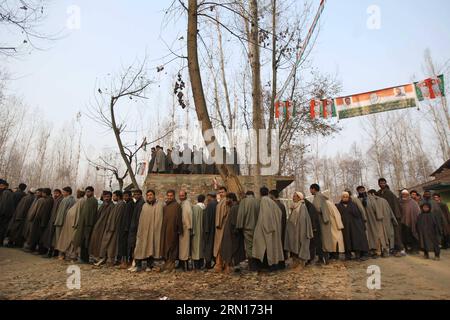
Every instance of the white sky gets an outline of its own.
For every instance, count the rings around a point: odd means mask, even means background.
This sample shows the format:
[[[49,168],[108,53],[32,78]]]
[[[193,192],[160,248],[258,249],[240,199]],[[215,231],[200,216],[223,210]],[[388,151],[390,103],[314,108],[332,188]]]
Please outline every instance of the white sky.
[[[10,71],[14,79],[10,85],[10,92],[22,97],[31,108],[37,107],[45,112],[45,116],[57,129],[73,119],[78,110],[84,112],[95,94],[99,82],[126,65],[147,53],[151,64],[155,67],[163,62],[160,58],[167,55],[168,51],[161,38],[171,43],[184,33],[185,27],[183,18],[175,25],[162,26],[164,11],[171,1],[117,0],[113,1],[59,0],[53,2],[44,30],[64,30],[65,37],[52,43],[43,51],[33,51],[29,56],[0,62]],[[321,72],[338,75],[343,85],[342,96],[408,83],[424,76],[421,68],[424,50],[429,48],[438,64],[445,64],[450,57],[450,21],[448,17],[450,2],[443,0],[398,0],[394,1],[382,0],[329,0],[320,24],[321,32],[313,52],[313,63]],[[153,85],[150,92],[151,99],[139,104],[128,118],[139,127],[145,127],[145,122],[157,118],[162,119],[172,105],[170,78],[161,74],[156,77],[163,82]],[[340,122],[344,130],[334,137],[321,140],[324,152],[329,155],[344,151],[364,135],[359,118]],[[115,145],[112,137],[96,124],[83,116],[84,150],[98,150]],[[64,29],[70,15],[66,12],[72,4],[81,9],[81,28],[77,30]],[[366,10],[372,5],[377,5],[381,11],[380,29],[372,30],[367,27],[367,21],[370,17]],[[415,117],[420,125],[427,126],[418,113]],[[169,71],[169,76],[178,66],[177,61]],[[135,138],[141,137],[146,132],[135,132]]]

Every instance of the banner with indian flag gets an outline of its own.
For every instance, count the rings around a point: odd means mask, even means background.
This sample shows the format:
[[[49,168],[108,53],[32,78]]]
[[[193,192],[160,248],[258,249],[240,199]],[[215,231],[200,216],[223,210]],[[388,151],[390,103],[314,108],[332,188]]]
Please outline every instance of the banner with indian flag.
[[[325,119],[328,119],[337,116],[335,103],[334,99],[324,99],[322,100],[316,99],[311,101],[310,108],[311,119],[317,119],[321,117]]]
[[[335,102],[338,113],[339,119],[346,119],[355,117],[396,110],[416,107],[416,92],[415,87],[412,83],[407,85],[399,86],[345,97],[336,98]]]
[[[434,78],[429,78],[424,80],[420,82],[416,82],[414,83],[417,96],[417,99],[421,102],[427,99],[432,100],[441,97],[445,97],[445,90],[444,77],[445,76],[441,75]]]
[[[288,120],[294,117],[295,117],[295,105],[296,104],[291,101],[276,101],[275,104],[275,118],[278,119],[282,116],[280,115],[283,114],[286,120]]]

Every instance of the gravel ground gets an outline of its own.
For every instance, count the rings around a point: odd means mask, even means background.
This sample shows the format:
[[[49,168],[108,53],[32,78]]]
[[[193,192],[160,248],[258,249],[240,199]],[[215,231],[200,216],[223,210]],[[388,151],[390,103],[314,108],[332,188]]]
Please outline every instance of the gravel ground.
[[[68,275],[67,268],[72,264],[52,259],[51,260],[28,254],[16,249],[0,248],[0,300],[39,300],[93,299],[102,300],[108,299],[121,300],[156,300],[160,299],[181,300],[203,299],[210,300],[237,300],[241,299],[258,300],[266,300],[271,299],[284,300],[336,299],[340,300],[363,299],[442,299],[450,300],[450,252],[443,251],[441,261],[426,260],[419,256],[370,260],[366,262],[334,262],[327,266],[315,266],[300,270],[289,270],[270,274],[245,272],[239,274],[225,275],[212,272],[191,272],[185,273],[180,271],[170,274],[164,274],[153,272],[135,274],[115,268],[95,268],[89,265],[80,265],[81,273],[81,290],[69,290],[66,285]],[[381,270],[381,290],[369,290],[366,285],[368,276],[367,269],[370,265],[378,265]]]

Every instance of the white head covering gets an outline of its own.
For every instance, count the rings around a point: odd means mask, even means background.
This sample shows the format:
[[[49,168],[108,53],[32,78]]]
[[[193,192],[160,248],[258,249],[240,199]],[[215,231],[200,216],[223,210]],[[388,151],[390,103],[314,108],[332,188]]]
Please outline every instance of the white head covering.
[[[346,195],[346,196],[350,197],[350,193],[346,191],[345,190],[342,194],[342,197]]]
[[[301,201],[305,199],[304,195],[302,194],[304,193],[299,192],[295,192],[295,194],[299,197]]]
[[[291,207],[291,210],[294,210],[300,207],[305,201],[304,198],[305,200],[303,193],[299,192],[295,192],[294,195],[297,195],[300,199],[300,201],[298,202],[294,202]]]

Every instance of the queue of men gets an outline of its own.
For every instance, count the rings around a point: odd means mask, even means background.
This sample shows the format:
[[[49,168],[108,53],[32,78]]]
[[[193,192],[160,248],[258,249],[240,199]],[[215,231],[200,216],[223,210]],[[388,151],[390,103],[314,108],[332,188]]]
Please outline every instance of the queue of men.
[[[175,147],[173,150],[169,148],[166,152],[163,147],[158,145],[158,146],[151,148],[151,157],[149,164],[148,173],[159,174],[218,174],[217,166],[213,159],[210,158],[203,148],[198,148],[194,145],[192,150],[186,143],[183,150],[181,151],[180,147]],[[232,164],[236,174],[240,176],[240,167],[236,148],[234,148],[229,151],[224,146],[214,160],[219,164],[225,163]]]
[[[335,204],[322,193],[319,185],[313,184],[310,188],[311,195],[310,202],[302,192],[294,192],[292,205],[288,208],[279,200],[279,191],[260,188],[258,196],[249,190],[241,201],[224,187],[205,196],[199,194],[194,205],[185,190],[168,190],[164,201],[157,199],[155,190],[148,190],[144,195],[141,190],[127,191],[103,192],[100,202],[94,197],[94,188],[88,187],[74,196],[72,188],[28,190],[25,184],[12,193],[6,181],[0,179],[0,201],[1,243],[47,258],[55,258],[76,263],[89,263],[97,267],[116,267],[134,272],[149,271],[173,272],[177,267],[185,271],[213,269],[217,272],[229,273],[240,270],[241,263],[247,260],[250,271],[273,271],[286,268],[286,261],[290,259],[290,268],[300,268],[314,264],[328,264],[332,259],[360,260],[392,256],[399,257],[423,251],[426,259],[432,251],[436,260],[440,258],[440,250],[449,248],[450,215],[447,205],[442,203],[439,195],[426,192],[420,200],[416,191],[403,190],[399,199],[390,189],[385,179],[380,179],[378,191],[359,186],[355,195],[348,191],[343,192],[341,201]]]

